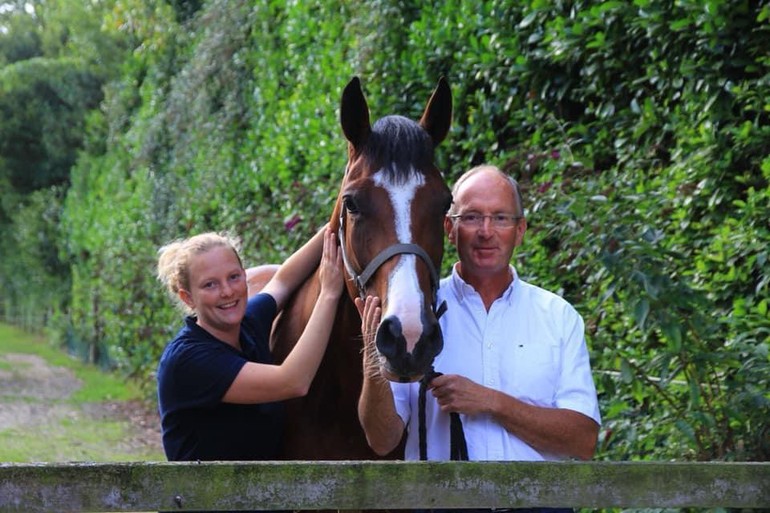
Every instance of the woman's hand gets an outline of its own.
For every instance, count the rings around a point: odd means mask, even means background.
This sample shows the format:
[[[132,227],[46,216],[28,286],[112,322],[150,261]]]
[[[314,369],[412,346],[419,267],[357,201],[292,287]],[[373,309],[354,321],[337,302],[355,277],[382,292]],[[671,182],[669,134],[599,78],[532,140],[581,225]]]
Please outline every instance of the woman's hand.
[[[331,299],[335,300],[339,298],[342,292],[344,283],[342,262],[341,257],[341,252],[337,242],[335,235],[328,227],[324,234],[323,248],[321,261],[319,267],[319,277],[321,285],[321,293],[327,299]]]

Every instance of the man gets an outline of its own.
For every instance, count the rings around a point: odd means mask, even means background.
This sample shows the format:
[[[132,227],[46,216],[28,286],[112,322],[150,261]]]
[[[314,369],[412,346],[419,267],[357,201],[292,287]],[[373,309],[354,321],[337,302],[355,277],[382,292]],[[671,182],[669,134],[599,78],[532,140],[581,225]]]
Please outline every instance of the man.
[[[514,249],[522,243],[527,226],[518,184],[494,166],[478,166],[463,174],[453,188],[454,202],[444,222],[446,234],[460,256],[451,274],[440,282],[438,302],[446,301],[448,310],[440,320],[446,344],[433,365],[440,374],[430,383],[425,407],[427,460],[450,460],[450,411],[461,415],[469,460],[509,460],[526,461],[593,458],[600,422],[598,403],[585,341],[583,320],[573,307],[561,297],[521,280],[510,262]],[[389,453],[398,445],[406,428],[406,460],[419,460],[418,407],[419,383],[387,383],[371,369],[365,369],[365,380],[359,404],[359,417],[371,448],[381,455]],[[379,322],[379,299],[369,297],[365,304],[359,301],[364,333],[372,333]],[[374,342],[366,344],[370,352]]]

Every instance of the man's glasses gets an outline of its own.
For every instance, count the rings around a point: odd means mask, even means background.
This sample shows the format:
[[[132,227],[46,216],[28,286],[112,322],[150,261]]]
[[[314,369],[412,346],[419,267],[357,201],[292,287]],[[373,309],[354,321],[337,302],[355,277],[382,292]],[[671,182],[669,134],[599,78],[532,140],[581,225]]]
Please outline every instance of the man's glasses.
[[[516,222],[523,217],[514,215],[499,213],[486,215],[474,212],[470,212],[468,213],[451,215],[450,218],[458,222],[464,226],[478,228],[482,227],[486,218],[489,218],[491,225],[495,228],[510,228],[515,226]]]

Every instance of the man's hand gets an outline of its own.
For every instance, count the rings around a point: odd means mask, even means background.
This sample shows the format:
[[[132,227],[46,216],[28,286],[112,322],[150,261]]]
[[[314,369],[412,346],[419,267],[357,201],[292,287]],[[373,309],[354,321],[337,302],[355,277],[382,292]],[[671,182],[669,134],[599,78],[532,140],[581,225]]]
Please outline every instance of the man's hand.
[[[445,374],[436,377],[431,382],[429,388],[436,399],[442,411],[447,413],[454,412],[470,415],[492,412],[493,391],[460,375],[452,374]]]

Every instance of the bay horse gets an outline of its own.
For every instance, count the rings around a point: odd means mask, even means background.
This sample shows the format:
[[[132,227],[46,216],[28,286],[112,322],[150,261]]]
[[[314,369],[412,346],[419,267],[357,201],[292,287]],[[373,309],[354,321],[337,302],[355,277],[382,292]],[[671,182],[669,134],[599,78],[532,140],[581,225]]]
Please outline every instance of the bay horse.
[[[328,347],[308,394],[304,397],[287,401],[287,420],[283,458],[290,460],[362,460],[379,458],[368,446],[357,416],[357,406],[363,379],[363,341],[360,316],[354,304],[354,298],[375,295],[381,299],[382,319],[375,335],[382,377],[398,381],[417,381],[432,367],[432,360],[444,347],[435,300],[443,251],[443,220],[451,202],[451,193],[440,171],[434,163],[434,149],[446,136],[450,127],[452,106],[451,91],[445,79],[440,79],[425,108],[419,122],[397,115],[384,116],[371,126],[368,106],[356,76],[346,85],[341,98],[340,123],[348,145],[348,159],[338,196],[329,222],[338,237],[349,279],[339,303]],[[298,289],[274,323],[270,347],[277,363],[282,362],[303,332],[320,290],[317,271]],[[248,269],[250,293],[259,289],[277,266]],[[397,450],[389,457],[404,457]]]

